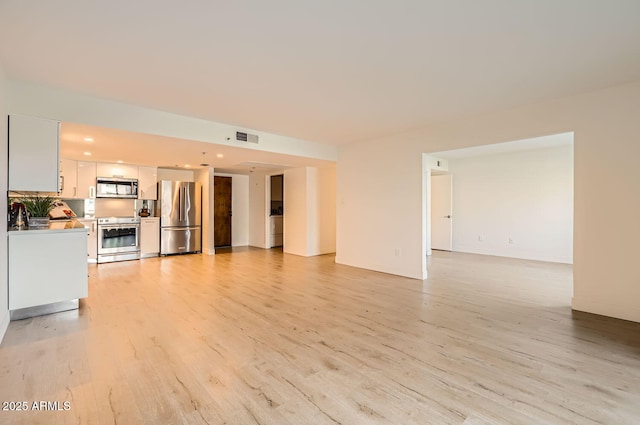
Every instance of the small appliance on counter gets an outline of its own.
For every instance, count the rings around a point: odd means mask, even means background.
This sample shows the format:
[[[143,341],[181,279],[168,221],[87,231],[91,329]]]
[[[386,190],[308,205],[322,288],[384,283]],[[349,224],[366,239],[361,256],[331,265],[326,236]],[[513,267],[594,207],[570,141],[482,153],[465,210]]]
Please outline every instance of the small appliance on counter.
[[[73,210],[69,206],[65,201],[60,200],[56,200],[52,209],[49,214],[50,220],[72,219],[77,217]]]
[[[142,207],[139,211],[138,214],[140,217],[149,217],[150,215],[150,211],[148,205],[148,201],[144,199]]]
[[[8,229],[22,229],[26,226],[28,222],[27,213],[26,209],[22,203],[18,202],[13,202],[9,208],[8,213]]]

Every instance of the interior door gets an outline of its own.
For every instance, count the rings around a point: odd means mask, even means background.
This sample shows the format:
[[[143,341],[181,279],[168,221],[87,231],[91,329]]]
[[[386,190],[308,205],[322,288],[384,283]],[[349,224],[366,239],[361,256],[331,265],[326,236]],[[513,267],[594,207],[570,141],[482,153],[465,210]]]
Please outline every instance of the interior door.
[[[450,251],[452,250],[452,176],[449,174],[432,175],[431,180],[431,225],[431,249]]]
[[[228,177],[214,176],[214,243],[215,247],[231,246],[232,242],[232,178]]]

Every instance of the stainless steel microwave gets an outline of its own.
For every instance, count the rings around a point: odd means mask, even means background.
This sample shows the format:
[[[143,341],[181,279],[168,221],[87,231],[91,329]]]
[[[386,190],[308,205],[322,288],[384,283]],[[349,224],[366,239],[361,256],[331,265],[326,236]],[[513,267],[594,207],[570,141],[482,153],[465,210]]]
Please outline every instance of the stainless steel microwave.
[[[107,177],[97,177],[96,182],[96,198],[138,198],[138,179]]]

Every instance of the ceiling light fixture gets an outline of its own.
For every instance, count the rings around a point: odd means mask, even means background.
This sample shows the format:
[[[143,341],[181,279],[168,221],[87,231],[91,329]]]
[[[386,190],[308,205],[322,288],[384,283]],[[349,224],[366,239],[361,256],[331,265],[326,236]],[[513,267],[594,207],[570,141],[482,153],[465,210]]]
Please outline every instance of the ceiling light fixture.
[[[86,142],[93,142],[94,140],[93,138],[89,137],[85,137],[83,140]]]
[[[189,164],[185,164],[184,168],[185,167],[186,168],[190,168],[190,165]]]
[[[217,154],[216,157],[218,158],[222,158],[225,156],[222,154]]]
[[[84,152],[83,154],[86,156],[91,156],[92,155],[91,152]]]
[[[122,160],[118,160],[117,163],[121,164],[124,162]]]

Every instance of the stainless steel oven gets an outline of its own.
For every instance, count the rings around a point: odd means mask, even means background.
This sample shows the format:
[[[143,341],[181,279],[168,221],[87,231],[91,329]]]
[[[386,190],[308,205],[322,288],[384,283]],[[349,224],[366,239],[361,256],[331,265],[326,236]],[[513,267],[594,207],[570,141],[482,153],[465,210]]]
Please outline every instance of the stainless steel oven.
[[[97,262],[101,263],[130,260],[135,260],[140,258],[140,249],[139,240],[140,222],[138,218],[130,217],[109,217],[107,218],[98,218],[98,245]]]

